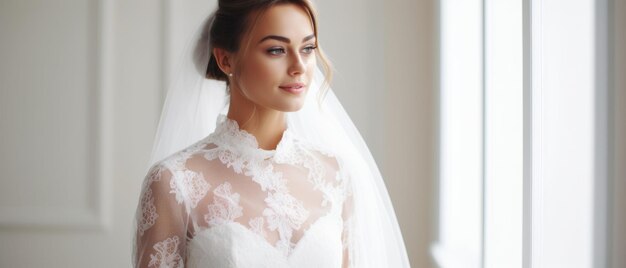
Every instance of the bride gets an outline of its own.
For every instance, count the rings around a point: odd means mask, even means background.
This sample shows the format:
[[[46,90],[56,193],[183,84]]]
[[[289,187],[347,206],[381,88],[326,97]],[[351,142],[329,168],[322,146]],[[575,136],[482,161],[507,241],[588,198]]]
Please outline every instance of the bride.
[[[193,59],[180,67],[181,75],[171,84],[161,118],[149,169],[143,183],[134,225],[133,262],[135,267],[410,267],[398,224],[382,178],[365,143],[329,87],[331,68],[319,46],[315,10],[309,0],[220,0],[217,9],[206,21],[199,31],[193,51]],[[318,59],[326,72],[318,70]]]

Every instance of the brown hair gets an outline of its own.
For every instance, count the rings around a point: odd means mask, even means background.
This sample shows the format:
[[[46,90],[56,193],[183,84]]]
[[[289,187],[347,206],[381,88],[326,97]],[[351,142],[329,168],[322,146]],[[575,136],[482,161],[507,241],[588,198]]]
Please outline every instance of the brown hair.
[[[329,86],[332,79],[332,66],[319,45],[318,40],[318,27],[316,19],[317,15],[314,7],[310,0],[219,0],[217,9],[209,16],[205,22],[201,33],[194,50],[194,61],[197,69],[209,79],[213,79],[229,83],[228,76],[220,69],[212,52],[214,48],[221,48],[231,52],[236,52],[240,50],[240,45],[245,34],[251,33],[256,22],[264,12],[273,6],[278,4],[289,3],[295,4],[301,7],[308,13],[311,20],[316,38],[317,54],[322,64],[322,68],[325,75],[325,80],[320,91],[320,97],[324,96]],[[250,44],[249,39],[243,52],[245,52]],[[208,56],[208,65],[205,65],[207,61]]]

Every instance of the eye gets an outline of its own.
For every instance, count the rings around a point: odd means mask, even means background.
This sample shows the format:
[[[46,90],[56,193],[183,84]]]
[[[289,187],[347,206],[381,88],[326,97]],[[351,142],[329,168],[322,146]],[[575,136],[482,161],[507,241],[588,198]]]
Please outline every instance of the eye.
[[[277,55],[285,53],[285,50],[282,48],[270,48],[272,49],[268,49],[267,52],[272,55]]]
[[[304,51],[304,53],[309,54],[311,54],[317,47],[312,45],[310,46],[308,46],[303,49]]]

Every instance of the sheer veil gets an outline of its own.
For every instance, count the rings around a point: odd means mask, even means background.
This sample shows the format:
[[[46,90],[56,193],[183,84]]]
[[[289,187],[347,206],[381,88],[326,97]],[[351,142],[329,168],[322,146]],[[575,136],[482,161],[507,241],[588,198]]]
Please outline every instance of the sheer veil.
[[[409,267],[409,262],[398,222],[382,176],[367,146],[359,132],[331,89],[318,102],[318,95],[325,78],[320,69],[316,68],[314,78],[309,88],[304,106],[300,111],[287,113],[287,119],[294,132],[300,137],[333,153],[343,166],[350,183],[353,200],[353,213],[350,221],[349,246],[352,267]],[[160,119],[148,168],[159,161],[205,137],[214,131],[218,115],[227,113],[229,100],[225,82],[206,79],[204,75],[210,56],[208,34],[212,21],[208,18],[195,34],[194,39],[188,43],[184,57],[176,66],[177,73],[170,83]]]

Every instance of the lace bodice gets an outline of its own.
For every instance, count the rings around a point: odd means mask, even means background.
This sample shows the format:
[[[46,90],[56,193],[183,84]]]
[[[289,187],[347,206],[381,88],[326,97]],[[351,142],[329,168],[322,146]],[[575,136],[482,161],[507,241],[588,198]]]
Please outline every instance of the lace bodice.
[[[350,178],[343,172],[341,159],[319,146],[307,143],[291,132],[288,125],[275,151],[260,149],[254,136],[238,127],[237,122],[222,115],[218,119],[215,132],[185,149],[170,156],[153,165],[144,180],[136,217],[134,263],[135,267],[342,267],[349,257],[348,239],[351,210],[351,192],[347,182]]]

